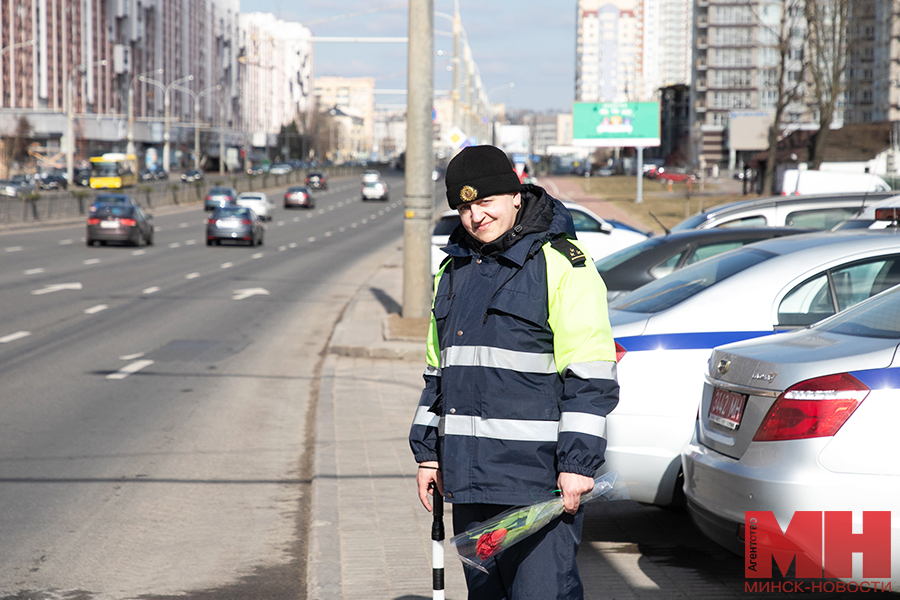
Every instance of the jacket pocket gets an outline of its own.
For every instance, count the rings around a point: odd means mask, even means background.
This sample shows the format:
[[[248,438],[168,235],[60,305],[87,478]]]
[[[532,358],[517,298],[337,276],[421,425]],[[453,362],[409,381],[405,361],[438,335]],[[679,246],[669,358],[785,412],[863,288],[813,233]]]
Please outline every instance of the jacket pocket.
[[[510,289],[503,289],[491,300],[488,306],[488,313],[511,315],[516,318],[526,321],[541,328],[547,324],[547,303],[542,299],[530,294]]]

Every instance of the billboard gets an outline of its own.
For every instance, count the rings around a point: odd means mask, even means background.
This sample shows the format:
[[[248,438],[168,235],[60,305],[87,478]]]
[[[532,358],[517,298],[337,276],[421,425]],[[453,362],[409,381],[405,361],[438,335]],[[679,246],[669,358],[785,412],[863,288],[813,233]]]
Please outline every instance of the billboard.
[[[756,151],[767,150],[769,146],[768,137],[769,128],[774,121],[774,113],[770,111],[732,111],[729,116],[728,141],[729,149],[740,151]]]
[[[573,144],[579,146],[602,147],[654,147],[660,145],[660,110],[658,102],[590,103],[575,102],[573,106]]]

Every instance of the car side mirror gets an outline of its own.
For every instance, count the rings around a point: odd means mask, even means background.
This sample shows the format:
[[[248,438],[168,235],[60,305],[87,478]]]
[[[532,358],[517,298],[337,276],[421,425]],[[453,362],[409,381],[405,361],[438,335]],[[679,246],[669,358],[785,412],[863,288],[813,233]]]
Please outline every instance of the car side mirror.
[[[600,232],[604,233],[605,234],[611,234],[613,231],[614,227],[610,224],[607,222],[602,222],[600,225]]]

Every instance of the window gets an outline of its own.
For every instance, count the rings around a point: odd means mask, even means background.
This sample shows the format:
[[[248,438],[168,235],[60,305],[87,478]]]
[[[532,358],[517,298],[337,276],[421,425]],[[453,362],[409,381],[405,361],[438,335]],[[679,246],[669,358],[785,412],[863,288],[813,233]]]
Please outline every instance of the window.
[[[684,252],[679,252],[661,263],[650,269],[649,272],[656,280],[672,273],[676,270],[677,266],[684,255]]]
[[[740,241],[730,241],[728,242],[721,242],[703,245],[696,248],[688,258],[685,264],[688,265],[696,263],[700,261],[740,247],[746,242]]]
[[[755,215],[726,221],[716,225],[715,227],[726,227],[730,228],[739,227],[765,227],[767,224],[767,219],[762,215]]]
[[[778,326],[807,326],[856,304],[900,282],[900,256],[893,255],[860,262],[829,270],[806,281],[787,294],[780,304],[778,310]]]
[[[803,211],[798,211],[788,214],[785,225],[791,227],[796,227],[822,229],[830,229],[834,226],[848,219],[854,214],[858,212],[859,208],[830,208],[828,209],[819,209]]]
[[[585,214],[577,210],[570,211],[576,232],[599,232],[602,230],[599,222]]]

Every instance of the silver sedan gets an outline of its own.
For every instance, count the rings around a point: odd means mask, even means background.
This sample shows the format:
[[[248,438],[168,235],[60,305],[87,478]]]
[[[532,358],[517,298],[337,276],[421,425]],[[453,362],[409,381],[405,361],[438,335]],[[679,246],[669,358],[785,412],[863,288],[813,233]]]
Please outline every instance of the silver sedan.
[[[753,530],[745,521],[749,511],[770,512],[782,530],[796,520],[795,535],[803,529],[803,515],[795,520],[798,511],[852,511],[852,529],[894,547],[893,587],[900,585],[900,524],[898,506],[900,495],[900,437],[896,434],[900,415],[900,365],[897,354],[900,337],[900,285],[804,330],[717,347],[711,356],[693,440],[682,453],[689,512],[702,531],[716,542],[741,554]],[[862,552],[867,581],[891,581],[891,568],[875,568],[885,549],[870,551],[860,546],[846,552]],[[858,583],[860,573],[828,565],[829,521],[825,518],[825,575]],[[796,544],[815,561],[822,558],[822,537],[811,536],[818,548]],[[881,516],[864,515],[863,511],[877,511]],[[779,529],[773,539],[783,539]],[[790,528],[785,536],[793,539]]]

